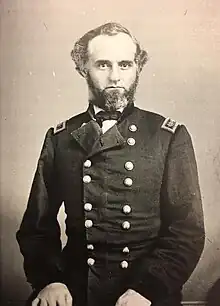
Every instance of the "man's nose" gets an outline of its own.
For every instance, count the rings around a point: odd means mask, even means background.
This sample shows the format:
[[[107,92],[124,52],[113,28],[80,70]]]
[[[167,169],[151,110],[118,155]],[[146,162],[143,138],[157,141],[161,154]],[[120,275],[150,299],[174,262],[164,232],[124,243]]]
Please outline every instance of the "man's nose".
[[[120,81],[120,71],[118,66],[114,65],[113,64],[109,77],[110,81],[113,81],[111,82],[116,83]]]

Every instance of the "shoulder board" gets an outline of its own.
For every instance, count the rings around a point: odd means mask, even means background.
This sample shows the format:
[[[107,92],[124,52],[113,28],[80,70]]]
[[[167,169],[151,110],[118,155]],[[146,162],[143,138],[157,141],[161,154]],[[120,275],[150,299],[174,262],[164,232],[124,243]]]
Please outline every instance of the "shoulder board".
[[[179,123],[174,120],[170,119],[171,118],[166,118],[163,123],[162,122],[161,128],[170,132],[174,134],[176,130],[179,125]]]
[[[66,128],[66,121],[64,121],[58,124],[57,125],[54,129],[54,134],[58,133],[59,132],[60,132]]]

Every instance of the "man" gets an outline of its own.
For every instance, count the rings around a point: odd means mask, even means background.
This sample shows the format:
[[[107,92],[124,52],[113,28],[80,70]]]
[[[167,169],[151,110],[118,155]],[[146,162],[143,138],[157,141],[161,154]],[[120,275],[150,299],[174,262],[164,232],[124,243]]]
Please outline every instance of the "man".
[[[17,237],[24,260],[24,267],[27,277],[34,290],[31,300],[31,305],[50,306],[104,306],[150,306],[179,306],[181,301],[181,290],[197,264],[204,246],[204,235],[203,216],[196,164],[191,139],[184,125],[180,125],[173,120],[140,109],[134,106],[134,96],[140,73],[147,60],[147,54],[128,30],[116,23],[108,23],[85,34],[76,44],[71,54],[78,71],[87,81],[89,92],[89,106],[87,111],[60,124],[54,129],[49,129],[41,152],[26,211]],[[61,252],[60,229],[57,220],[58,211],[64,201],[66,216],[66,231],[69,241]]]

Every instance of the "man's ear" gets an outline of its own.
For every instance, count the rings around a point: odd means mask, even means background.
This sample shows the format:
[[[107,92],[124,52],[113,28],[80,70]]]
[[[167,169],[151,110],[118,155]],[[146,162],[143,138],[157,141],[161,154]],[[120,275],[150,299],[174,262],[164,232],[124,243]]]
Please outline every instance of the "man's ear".
[[[144,50],[142,50],[139,56],[139,72],[141,72],[144,66],[147,62],[149,58],[148,55],[148,53]]]

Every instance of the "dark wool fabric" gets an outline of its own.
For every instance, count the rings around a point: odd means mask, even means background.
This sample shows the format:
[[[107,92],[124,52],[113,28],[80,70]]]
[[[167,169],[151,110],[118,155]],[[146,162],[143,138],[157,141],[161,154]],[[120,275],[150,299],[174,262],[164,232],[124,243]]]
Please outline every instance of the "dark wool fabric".
[[[153,306],[180,306],[182,287],[193,271],[200,257],[204,244],[204,233],[203,216],[196,164],[191,138],[185,126],[180,124],[174,133],[160,128],[164,120],[162,116],[133,107],[123,119],[103,134],[98,123],[91,118],[88,111],[66,121],[66,128],[56,134],[52,128],[47,132],[40,156],[27,207],[17,237],[24,260],[24,267],[28,281],[37,292],[47,284],[58,281],[67,284],[73,296],[75,306],[114,306],[118,298],[130,287],[153,302]],[[64,201],[66,216],[67,245],[61,250],[60,231],[57,216],[60,206]],[[134,165],[132,170],[127,170],[124,164],[129,161]],[[131,209],[130,213],[123,213],[123,205],[129,205]],[[84,210],[84,203],[92,204],[92,210]],[[93,221],[92,227],[85,227],[85,220]],[[130,228],[124,230],[123,225],[125,221],[129,222]],[[125,260],[129,267],[123,269],[120,264]],[[88,257],[94,261],[90,267],[87,263]],[[85,160],[91,160],[89,167],[84,165]],[[130,186],[125,183],[125,178],[130,178]],[[92,244],[94,249],[87,249],[87,244]],[[122,252],[125,247],[129,248],[129,252]],[[83,180],[88,175],[91,181]],[[131,125],[137,127],[132,130]]]

